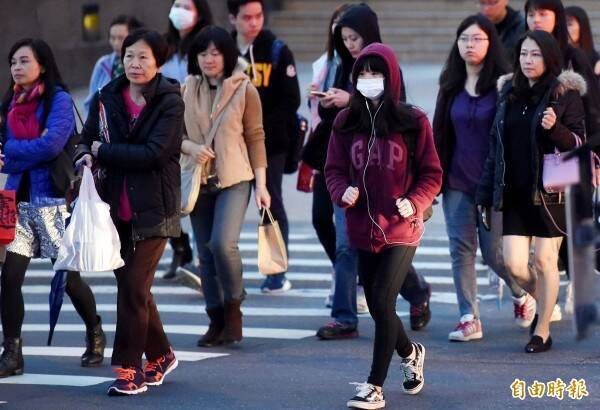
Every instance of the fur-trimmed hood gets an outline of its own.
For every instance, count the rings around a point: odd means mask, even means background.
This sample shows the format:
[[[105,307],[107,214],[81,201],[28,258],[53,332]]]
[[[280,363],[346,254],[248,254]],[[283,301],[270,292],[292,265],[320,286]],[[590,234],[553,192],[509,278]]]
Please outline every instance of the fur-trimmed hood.
[[[557,78],[560,84],[557,89],[558,95],[562,95],[569,90],[577,91],[582,97],[587,94],[587,84],[584,78],[579,74],[571,70],[564,70]],[[499,93],[503,90],[506,84],[513,79],[514,75],[512,72],[499,77],[497,81],[497,89]]]

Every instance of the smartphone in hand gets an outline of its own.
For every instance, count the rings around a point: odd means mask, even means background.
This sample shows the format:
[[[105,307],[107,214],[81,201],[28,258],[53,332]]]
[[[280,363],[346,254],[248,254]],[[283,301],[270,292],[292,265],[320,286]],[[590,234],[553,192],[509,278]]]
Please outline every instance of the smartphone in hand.
[[[320,91],[316,91],[316,90],[314,91],[310,91],[310,95],[313,96],[321,98],[327,96],[327,93]]]

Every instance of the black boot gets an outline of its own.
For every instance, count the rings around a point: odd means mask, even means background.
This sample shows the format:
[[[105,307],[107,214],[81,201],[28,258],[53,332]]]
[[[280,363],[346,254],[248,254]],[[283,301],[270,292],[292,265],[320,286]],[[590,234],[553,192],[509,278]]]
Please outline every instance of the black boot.
[[[203,347],[211,347],[219,345],[223,343],[224,327],[225,326],[224,319],[224,310],[222,306],[217,307],[209,309],[205,309],[210,320],[208,331],[201,338],[196,345]]]
[[[106,338],[101,325],[101,319],[98,315],[98,323],[90,330],[86,331],[86,350],[81,358],[81,367],[93,367],[98,366],[102,363],[104,351],[106,344]]]
[[[225,304],[225,318],[224,341],[225,344],[228,344],[240,342],[242,339],[242,323],[241,300],[231,300]]]
[[[171,238],[170,243],[173,250],[173,257],[170,265],[168,269],[163,276],[163,279],[174,279],[176,272],[177,268],[186,264],[192,262],[193,258],[192,250],[190,246],[189,237],[186,233],[182,233],[180,237],[176,238]]]
[[[22,352],[22,338],[5,338],[3,345],[4,349],[2,354],[0,357],[0,378],[3,378],[15,375],[22,375],[24,370],[24,362]]]

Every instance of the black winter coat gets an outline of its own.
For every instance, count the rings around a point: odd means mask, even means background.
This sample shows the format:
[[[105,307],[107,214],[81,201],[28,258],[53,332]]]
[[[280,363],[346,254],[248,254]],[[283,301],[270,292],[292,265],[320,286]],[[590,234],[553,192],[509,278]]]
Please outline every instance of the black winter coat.
[[[504,49],[507,61],[511,67],[515,59],[516,46],[520,38],[525,33],[526,25],[525,17],[520,13],[510,7],[507,7],[507,14],[504,20],[498,24],[495,25]]]
[[[586,92],[586,83],[582,76],[571,71],[565,71],[548,86],[547,90],[540,100],[533,117],[536,124],[532,124],[530,138],[534,154],[531,160],[531,165],[534,177],[534,183],[531,189],[532,200],[535,205],[541,205],[541,194],[547,204],[556,204],[562,202],[562,195],[546,193],[543,189],[541,178],[543,159],[543,154],[553,153],[555,147],[562,152],[569,151],[576,146],[575,134],[583,140],[585,136],[585,114],[581,96]],[[504,127],[507,108],[507,96],[513,87],[511,73],[498,79],[499,95],[495,120],[492,127],[489,154],[484,166],[483,174],[476,196],[476,204],[488,207],[493,206],[495,210],[501,211],[503,207],[505,165],[504,148],[505,132],[511,132]],[[549,131],[544,130],[541,124],[544,110],[549,106],[551,101],[556,101],[553,107],[557,115],[557,121],[554,127]]]
[[[266,151],[268,156],[284,153],[289,149],[291,136],[289,135],[295,120],[295,114],[300,105],[301,97],[294,56],[286,44],[280,49],[277,64],[274,65],[273,44],[276,39],[275,35],[267,30],[262,30],[243,57],[249,63],[246,72],[259,93],[262,106]],[[233,37],[237,38],[237,33],[233,32]]]
[[[180,94],[179,84],[158,74],[147,86],[143,92],[146,103],[131,132],[129,128],[129,118],[122,95],[122,90],[130,84],[124,74],[110,82],[95,95],[90,106],[90,111],[82,132],[82,140],[75,156],[75,161],[85,154],[91,154],[90,148],[93,142],[99,140],[99,100],[103,102],[106,112],[110,142],[101,145],[96,159],[101,166],[105,168],[107,174],[102,187],[102,199],[110,205],[112,218],[116,222],[120,197],[125,179],[127,184],[127,191],[133,214],[133,239],[137,241],[154,237],[176,237],[180,236],[181,183],[179,159],[182,139],[184,104]]]

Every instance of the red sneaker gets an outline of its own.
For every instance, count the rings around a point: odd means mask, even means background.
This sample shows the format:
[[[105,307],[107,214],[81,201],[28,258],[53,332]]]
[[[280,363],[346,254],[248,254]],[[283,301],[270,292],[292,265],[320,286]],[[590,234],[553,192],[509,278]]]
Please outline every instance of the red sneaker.
[[[531,324],[535,315],[536,311],[536,301],[531,295],[527,294],[521,298],[517,298],[513,297],[514,311],[514,315],[515,323],[520,327],[524,328],[528,328]]]
[[[481,339],[483,336],[481,323],[479,319],[474,319],[473,315],[469,314],[462,316],[459,323],[456,327],[455,330],[449,333],[449,341],[460,341],[464,342],[479,339]]]

